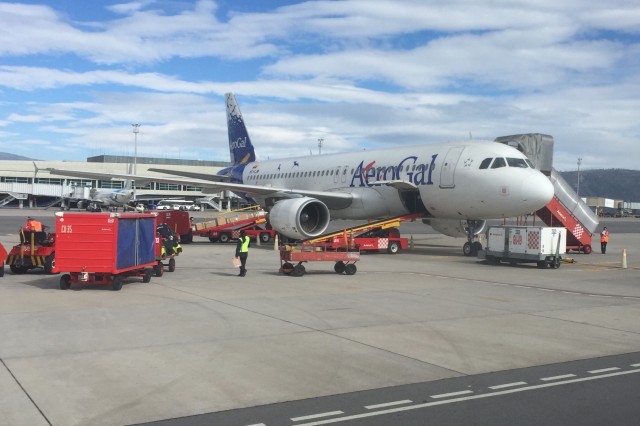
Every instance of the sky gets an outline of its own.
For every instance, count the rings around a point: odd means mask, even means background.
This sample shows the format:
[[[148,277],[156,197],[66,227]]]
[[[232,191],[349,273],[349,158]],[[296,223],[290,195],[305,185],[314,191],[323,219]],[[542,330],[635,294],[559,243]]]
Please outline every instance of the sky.
[[[234,92],[259,158],[268,159],[474,139],[492,140],[500,136],[524,133],[544,133],[554,137],[554,167],[561,171],[581,169],[617,168],[640,169],[640,5],[637,1],[551,0],[355,0],[333,1],[236,0],[159,0],[119,1],[54,0],[0,2],[0,151],[45,160],[81,161],[96,155],[125,155],[223,161],[229,161],[224,94]],[[140,124],[138,135],[133,134],[133,123]]]

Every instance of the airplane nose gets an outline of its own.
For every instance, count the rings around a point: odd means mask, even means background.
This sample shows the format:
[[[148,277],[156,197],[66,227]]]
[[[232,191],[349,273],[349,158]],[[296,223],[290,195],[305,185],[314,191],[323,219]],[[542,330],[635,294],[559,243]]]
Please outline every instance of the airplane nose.
[[[554,196],[554,188],[549,178],[537,171],[531,176],[522,182],[522,193],[523,201],[529,205],[532,210],[537,210],[548,204]]]

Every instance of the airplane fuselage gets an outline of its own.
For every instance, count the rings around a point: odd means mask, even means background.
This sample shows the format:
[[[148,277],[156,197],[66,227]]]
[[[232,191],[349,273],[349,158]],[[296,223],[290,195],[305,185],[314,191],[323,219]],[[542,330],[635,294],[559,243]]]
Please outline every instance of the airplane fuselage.
[[[242,166],[242,184],[315,191],[345,192],[353,195],[353,201],[347,206],[332,206],[328,204],[332,218],[353,219],[367,219],[383,216],[394,216],[424,209],[431,217],[457,219],[484,219],[516,216],[536,210],[548,202],[553,195],[553,189],[547,177],[530,166],[525,156],[514,148],[493,142],[481,141],[459,142],[416,146],[403,146],[398,148],[350,153],[299,157],[285,159],[253,162]],[[264,205],[268,203],[269,197],[255,195],[254,199]],[[493,168],[492,159],[501,158]],[[408,198],[402,194],[413,194],[418,196]]]

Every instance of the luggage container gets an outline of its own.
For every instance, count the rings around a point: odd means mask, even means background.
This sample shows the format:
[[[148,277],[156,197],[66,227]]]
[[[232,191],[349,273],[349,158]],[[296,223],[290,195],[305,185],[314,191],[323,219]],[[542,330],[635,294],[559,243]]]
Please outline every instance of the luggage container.
[[[4,276],[4,270],[5,262],[7,255],[6,249],[4,247],[0,242],[0,277]]]
[[[141,277],[143,282],[149,282],[156,262],[156,218],[154,214],[118,213],[69,213],[57,212],[56,217],[56,259],[53,272],[65,272],[60,281],[60,289],[66,290],[73,284],[90,284],[111,285],[114,291],[121,290],[124,278]]]
[[[487,231],[487,243],[485,255],[487,261],[497,264],[502,261],[512,264],[530,262],[536,263],[539,268],[559,268],[562,259],[566,252],[566,240],[567,232],[565,227],[515,226],[491,226]]]

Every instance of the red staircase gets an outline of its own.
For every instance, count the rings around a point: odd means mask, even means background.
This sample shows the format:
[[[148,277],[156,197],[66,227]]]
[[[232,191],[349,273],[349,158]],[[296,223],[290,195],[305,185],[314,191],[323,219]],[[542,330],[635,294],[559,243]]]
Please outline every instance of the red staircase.
[[[567,234],[566,245],[567,250],[572,250],[581,251],[588,255],[592,250],[592,235],[570,211],[565,208],[556,195],[546,206],[538,210],[535,214],[548,226],[561,226],[567,228]]]

